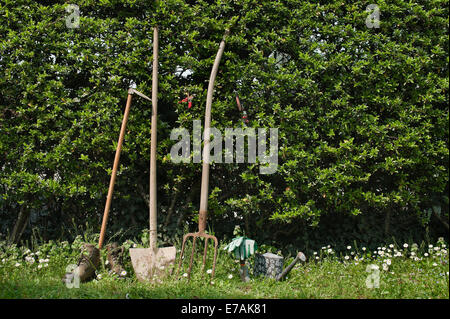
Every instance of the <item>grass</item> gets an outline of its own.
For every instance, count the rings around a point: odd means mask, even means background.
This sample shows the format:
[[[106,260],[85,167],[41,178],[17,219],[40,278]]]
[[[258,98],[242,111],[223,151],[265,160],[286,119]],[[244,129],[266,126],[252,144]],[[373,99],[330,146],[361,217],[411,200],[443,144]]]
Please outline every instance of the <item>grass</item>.
[[[235,261],[223,250],[219,250],[215,279],[210,282],[210,274],[200,271],[200,266],[194,267],[190,281],[181,275],[179,280],[172,275],[160,283],[141,283],[135,279],[129,258],[126,258],[127,277],[121,279],[107,271],[104,265],[106,259],[105,252],[102,252],[102,264],[97,272],[100,276],[95,280],[81,284],[79,288],[68,288],[60,281],[68,265],[76,263],[82,242],[82,237],[77,237],[73,243],[63,242],[51,242],[39,245],[34,245],[33,249],[25,247],[8,246],[4,241],[0,241],[0,298],[88,298],[92,299],[149,298],[184,298],[188,299],[201,298],[215,298],[316,299],[391,299],[416,298],[449,299],[449,269],[447,244],[442,240],[431,246],[423,244],[397,247],[393,245],[381,247],[374,251],[353,248],[349,246],[346,252],[338,254],[330,247],[325,247],[308,257],[307,262],[299,264],[292,270],[285,281],[279,282],[269,278],[254,278],[249,282],[241,282],[239,275],[239,264]],[[366,283],[368,276],[375,274],[379,271],[379,286],[370,288]],[[128,249],[134,242],[128,241],[123,244]],[[286,266],[292,259],[291,257],[284,261]],[[371,270],[374,264],[379,270]],[[253,265],[252,257],[248,262]]]

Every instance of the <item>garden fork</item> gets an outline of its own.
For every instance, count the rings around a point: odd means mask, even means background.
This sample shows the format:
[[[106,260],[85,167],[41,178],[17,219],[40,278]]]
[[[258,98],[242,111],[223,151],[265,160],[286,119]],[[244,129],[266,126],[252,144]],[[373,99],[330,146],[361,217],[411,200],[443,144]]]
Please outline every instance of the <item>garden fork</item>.
[[[202,270],[205,268],[208,244],[208,240],[210,239],[214,241],[214,255],[211,278],[214,278],[218,246],[218,241],[216,237],[205,233],[207,216],[208,193],[209,181],[209,166],[210,148],[209,150],[210,137],[211,108],[214,88],[214,84],[220,61],[224,51],[225,45],[225,37],[229,34],[229,30],[227,29],[219,47],[210,76],[209,84],[207,94],[205,117],[204,145],[203,152],[202,176],[201,189],[201,193],[198,226],[199,224],[199,230],[195,233],[188,233],[183,238],[182,248],[180,256],[177,274],[177,278],[179,273],[183,259],[186,241],[189,237],[193,237],[192,251],[189,262],[188,277],[190,279],[197,238],[205,238],[205,243],[203,257],[203,263]]]

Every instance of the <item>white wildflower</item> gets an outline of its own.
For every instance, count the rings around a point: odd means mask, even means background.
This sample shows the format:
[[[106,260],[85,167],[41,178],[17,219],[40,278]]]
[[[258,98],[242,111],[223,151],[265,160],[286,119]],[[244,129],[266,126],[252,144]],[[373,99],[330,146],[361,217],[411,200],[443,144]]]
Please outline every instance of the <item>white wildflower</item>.
[[[124,270],[119,274],[122,276],[126,276],[127,274],[128,273]]]
[[[231,275],[230,273],[228,276],[228,279],[232,279],[233,277],[232,273]]]
[[[36,261],[35,260],[34,258],[30,256],[26,256],[25,259],[28,263],[32,264]]]
[[[212,269],[208,269],[206,272],[209,274],[213,273],[212,272]]]
[[[403,246],[404,248],[408,248],[408,244],[406,242]]]

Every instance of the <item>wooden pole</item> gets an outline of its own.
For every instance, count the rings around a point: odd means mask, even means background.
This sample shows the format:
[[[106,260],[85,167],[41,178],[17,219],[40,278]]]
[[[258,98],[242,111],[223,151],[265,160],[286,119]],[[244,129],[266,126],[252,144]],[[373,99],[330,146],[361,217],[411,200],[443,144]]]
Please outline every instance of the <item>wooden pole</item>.
[[[157,192],[156,169],[157,132],[157,105],[158,83],[158,27],[154,26],[153,49],[152,91],[152,106],[151,129],[151,140],[150,163],[150,203],[149,207],[150,211],[150,232],[149,237],[150,243],[149,243],[151,251],[156,254],[157,246]]]

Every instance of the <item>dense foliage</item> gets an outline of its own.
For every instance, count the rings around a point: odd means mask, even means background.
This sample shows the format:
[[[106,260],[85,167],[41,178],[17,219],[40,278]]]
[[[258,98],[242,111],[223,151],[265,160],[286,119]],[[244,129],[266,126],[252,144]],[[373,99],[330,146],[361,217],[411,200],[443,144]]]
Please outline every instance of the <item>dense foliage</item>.
[[[74,20],[65,1],[0,1],[0,203],[1,233],[27,231],[37,226],[47,238],[65,236],[64,230],[74,223],[82,228],[87,221],[99,228],[128,87],[135,83],[139,91],[151,95],[152,27],[157,24],[160,30],[158,182],[159,218],[165,234],[182,233],[186,223],[195,229],[199,199],[201,164],[170,162],[171,129],[182,126],[192,132],[193,120],[203,120],[209,75],[218,46],[226,28],[231,30],[217,77],[212,112],[212,125],[221,131],[242,126],[235,100],[236,92],[249,115],[249,126],[256,128],[279,128],[278,170],[272,175],[259,174],[259,164],[212,164],[210,174],[209,227],[219,235],[230,234],[236,224],[243,225],[246,235],[262,242],[278,241],[296,245],[317,245],[321,242],[376,241],[388,235],[418,238],[448,234],[449,111],[448,0],[378,1],[380,20],[379,28],[369,28],[367,22],[369,1],[188,1],[172,0],[159,2],[132,0],[75,1],[80,11],[79,28],[68,28],[66,22]],[[110,233],[123,229],[132,233],[148,226],[148,189],[151,105],[135,97],[130,114],[108,228]],[[188,92],[195,95],[192,108],[179,102]]]

